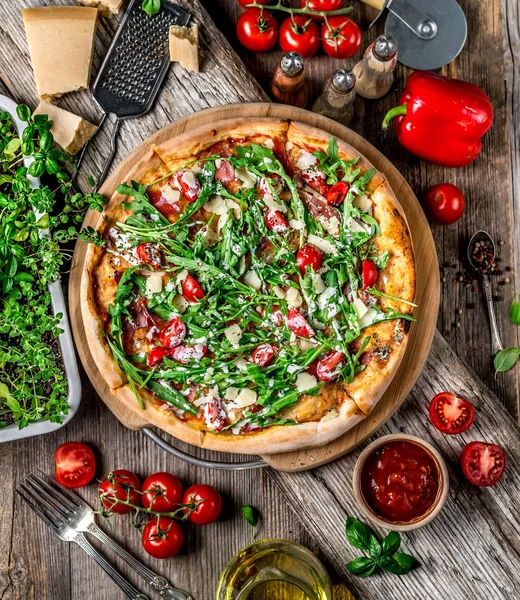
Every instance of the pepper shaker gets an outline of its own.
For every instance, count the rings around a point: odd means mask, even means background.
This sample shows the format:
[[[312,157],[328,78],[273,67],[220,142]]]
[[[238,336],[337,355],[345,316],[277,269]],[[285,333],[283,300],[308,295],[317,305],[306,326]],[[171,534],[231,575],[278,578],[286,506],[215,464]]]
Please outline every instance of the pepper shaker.
[[[357,78],[356,89],[357,94],[368,99],[377,99],[382,97],[388,93],[393,85],[397,60],[397,42],[391,35],[385,34],[378,37],[367,49],[362,60],[355,65],[353,70]]]
[[[309,86],[306,77],[304,59],[298,52],[290,52],[283,55],[281,60],[275,69],[271,86],[271,94],[275,101],[285,104],[291,105],[302,108],[305,107],[309,99]]]
[[[354,102],[356,95],[355,87],[356,83],[356,78],[353,71],[345,69],[338,69],[330,79],[325,84],[322,94],[318,97],[313,106],[312,110],[317,113],[331,118],[346,126],[350,124],[354,115]]]

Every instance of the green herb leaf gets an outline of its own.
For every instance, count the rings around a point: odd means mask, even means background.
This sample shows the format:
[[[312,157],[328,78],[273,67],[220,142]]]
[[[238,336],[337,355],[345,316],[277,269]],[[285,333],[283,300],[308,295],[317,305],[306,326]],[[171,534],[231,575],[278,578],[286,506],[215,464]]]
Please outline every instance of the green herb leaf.
[[[346,565],[347,570],[354,575],[361,577],[367,577],[371,575],[374,571],[377,565],[376,561],[370,558],[366,557],[360,557],[353,560]]]
[[[143,0],[142,9],[147,15],[152,16],[159,13],[161,9],[161,0]]]
[[[27,122],[29,121],[31,116],[31,112],[28,106],[23,104],[19,105],[18,105],[16,110],[18,118],[22,121]]]
[[[391,554],[397,552],[400,546],[401,542],[401,535],[397,532],[391,532],[383,539],[382,546],[384,554]]]
[[[257,527],[259,520],[259,511],[254,506],[250,505],[242,505],[241,508],[242,513],[247,522],[253,527]]]
[[[519,292],[512,303],[510,309],[509,314],[511,322],[515,325],[520,326],[520,292]]]
[[[371,535],[369,540],[369,544],[368,551],[370,555],[373,559],[377,559],[381,556],[382,550],[382,546],[378,539],[373,535]]]
[[[508,371],[515,365],[518,360],[520,356],[520,349],[512,347],[501,350],[494,358],[495,376],[499,373]]]
[[[378,565],[383,569],[396,575],[402,575],[406,574],[420,566],[420,563],[411,555],[404,553],[396,553],[392,555],[385,555],[378,561]]]
[[[346,536],[351,545],[362,550],[368,550],[370,546],[370,541],[372,537],[375,537],[373,532],[367,525],[352,517],[346,519]]]

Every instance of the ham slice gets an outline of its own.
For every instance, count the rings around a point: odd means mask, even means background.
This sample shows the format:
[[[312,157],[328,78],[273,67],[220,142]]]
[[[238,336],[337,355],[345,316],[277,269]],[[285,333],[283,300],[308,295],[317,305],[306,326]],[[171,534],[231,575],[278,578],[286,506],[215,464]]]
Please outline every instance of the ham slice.
[[[215,175],[215,179],[222,182],[223,184],[227,184],[232,182],[236,179],[235,172],[230,162],[226,160],[222,160],[220,166],[216,170]]]
[[[332,206],[328,204],[325,198],[319,195],[311,194],[304,191],[299,191],[300,197],[315,219],[319,219],[320,217],[329,220],[335,217],[340,221],[340,214],[338,210]]]

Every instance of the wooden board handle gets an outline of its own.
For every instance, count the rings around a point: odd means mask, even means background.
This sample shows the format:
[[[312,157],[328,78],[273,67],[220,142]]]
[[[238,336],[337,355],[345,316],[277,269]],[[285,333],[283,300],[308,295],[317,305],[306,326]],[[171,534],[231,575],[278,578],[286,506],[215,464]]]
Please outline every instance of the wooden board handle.
[[[385,4],[385,0],[360,0],[364,3],[379,10],[383,9]]]

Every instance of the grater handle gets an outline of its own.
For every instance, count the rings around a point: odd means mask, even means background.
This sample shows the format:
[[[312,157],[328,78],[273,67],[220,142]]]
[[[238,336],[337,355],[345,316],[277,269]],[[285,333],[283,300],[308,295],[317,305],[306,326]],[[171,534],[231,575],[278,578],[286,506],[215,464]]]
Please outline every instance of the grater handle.
[[[98,192],[101,186],[105,180],[108,173],[117,149],[117,137],[120,127],[121,123],[121,119],[117,118],[116,119],[112,132],[111,137],[111,148],[109,156],[107,158],[102,172],[98,179],[98,182],[95,191]]]

